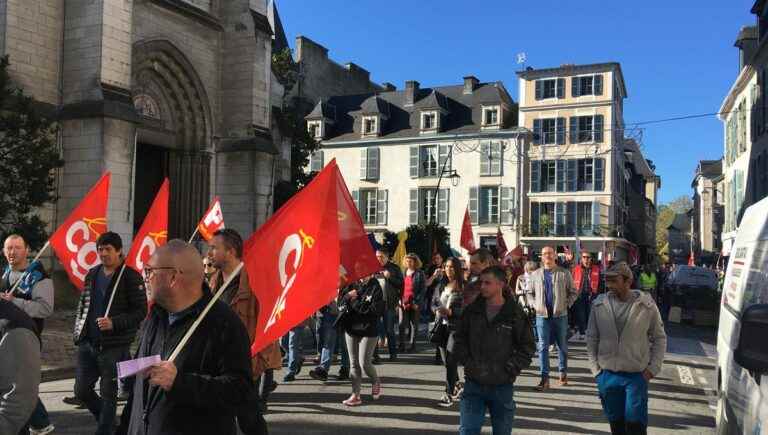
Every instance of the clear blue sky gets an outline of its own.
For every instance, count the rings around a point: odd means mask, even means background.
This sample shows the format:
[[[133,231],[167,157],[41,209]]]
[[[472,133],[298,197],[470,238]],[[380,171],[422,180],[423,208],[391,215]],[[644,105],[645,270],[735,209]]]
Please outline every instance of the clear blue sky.
[[[625,120],[627,124],[687,115],[717,112],[728,90],[738,74],[738,49],[732,46],[741,26],[755,23],[749,11],[754,0],[648,0],[641,2],[601,0],[520,2],[507,0],[486,0],[471,2],[457,0],[421,1],[278,0],[278,8],[291,46],[297,35],[304,35],[327,47],[331,58],[340,63],[353,62],[369,70],[375,82],[390,82],[402,89],[406,80],[417,80],[424,86],[459,84],[465,75],[473,74],[483,81],[502,80],[517,102],[516,53],[527,52],[527,64],[535,68],[551,67],[567,63],[577,64],[616,61],[622,64],[629,96],[625,102]],[[723,155],[722,124],[715,116],[705,118],[648,125],[643,129],[642,144],[645,155],[656,163],[658,173],[662,178],[661,203],[692,192],[690,185],[697,162],[703,159],[718,159]]]

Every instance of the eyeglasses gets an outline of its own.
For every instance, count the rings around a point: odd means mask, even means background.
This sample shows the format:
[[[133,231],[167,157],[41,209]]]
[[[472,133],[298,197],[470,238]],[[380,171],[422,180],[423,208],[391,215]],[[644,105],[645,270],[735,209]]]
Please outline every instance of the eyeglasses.
[[[160,270],[173,270],[174,272],[181,273],[181,271],[174,267],[155,267],[145,266],[143,270],[143,272],[145,280],[149,280],[151,278],[155,271]]]

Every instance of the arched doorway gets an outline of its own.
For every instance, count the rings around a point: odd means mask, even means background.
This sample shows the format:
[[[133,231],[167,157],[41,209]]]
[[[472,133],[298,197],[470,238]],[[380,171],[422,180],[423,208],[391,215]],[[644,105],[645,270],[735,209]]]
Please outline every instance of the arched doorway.
[[[210,184],[211,139],[213,135],[210,106],[204,87],[191,64],[181,52],[168,40],[136,42],[133,49],[132,91],[134,96],[134,104],[142,119],[137,129],[133,207],[134,229],[138,229],[164,177],[170,177],[169,238],[188,238],[208,204]]]

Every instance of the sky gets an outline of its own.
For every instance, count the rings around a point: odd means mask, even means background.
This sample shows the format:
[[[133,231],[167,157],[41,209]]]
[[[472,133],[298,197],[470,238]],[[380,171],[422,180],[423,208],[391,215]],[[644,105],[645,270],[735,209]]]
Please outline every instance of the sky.
[[[328,48],[330,57],[339,63],[353,62],[370,71],[372,80],[378,83],[390,82],[403,89],[405,80],[416,80],[424,87],[459,84],[465,75],[474,75],[482,81],[502,81],[514,100],[518,101],[516,54],[524,52],[527,58],[526,66],[541,68],[614,61],[621,63],[628,91],[624,116],[626,125],[683,116],[716,113],[738,74],[738,49],[733,45],[741,26],[755,24],[754,16],[749,13],[754,0],[645,0],[641,2],[606,0],[542,0],[531,2],[504,0],[478,0],[474,2],[455,0],[394,0],[385,2],[337,0],[316,1],[298,0],[277,0],[278,9],[290,44],[294,46],[296,36],[303,35]],[[699,160],[722,158],[723,150],[723,127],[716,115],[703,118],[648,124],[631,135],[640,138],[644,155],[653,161],[661,178],[660,204],[682,195],[692,196],[691,182]]]

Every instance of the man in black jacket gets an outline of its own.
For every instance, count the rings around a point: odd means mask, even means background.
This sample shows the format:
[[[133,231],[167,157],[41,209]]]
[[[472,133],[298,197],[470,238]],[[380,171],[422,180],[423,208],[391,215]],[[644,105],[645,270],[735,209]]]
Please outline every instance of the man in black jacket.
[[[235,413],[246,400],[253,388],[249,337],[243,323],[225,303],[220,301],[215,302],[174,361],[167,361],[187,331],[201,314],[212,298],[210,291],[203,281],[203,270],[199,255],[195,248],[180,240],[172,240],[156,251],[143,270],[155,306],[143,326],[137,358],[159,355],[163,361],[136,376],[132,393],[122,419],[123,425],[128,425],[127,433],[131,435],[215,434],[220,435],[232,435],[236,434]]]
[[[129,358],[129,349],[141,321],[145,318],[147,311],[146,293],[141,275],[133,269],[124,265],[122,258],[122,241],[120,236],[113,232],[106,232],[97,239],[97,252],[102,263],[92,268],[86,276],[77,311],[74,334],[74,342],[78,346],[75,391],[76,398],[83,402],[98,422],[97,434],[113,434],[117,401],[117,363]],[[100,397],[94,390],[94,385],[100,377]],[[111,298],[112,304],[107,314],[107,308]]]
[[[506,281],[506,275],[503,269],[495,265],[484,269],[480,276],[481,295],[464,310],[463,317],[455,334],[452,348],[456,360],[465,367],[466,380],[461,400],[460,417],[460,435],[480,435],[487,407],[490,413],[494,435],[511,434],[514,419],[515,403],[513,397],[513,384],[519,374],[530,365],[535,349],[532,330],[527,318],[513,297],[506,297],[503,291]]]
[[[396,361],[397,357],[397,340],[395,332],[395,327],[397,323],[397,308],[401,301],[403,293],[404,279],[402,272],[399,266],[390,261],[389,252],[382,248],[376,250],[376,256],[383,269],[375,275],[382,289],[385,302],[385,310],[382,316],[383,328],[387,340],[390,361]],[[374,363],[378,363],[379,358],[377,346],[374,355]]]

